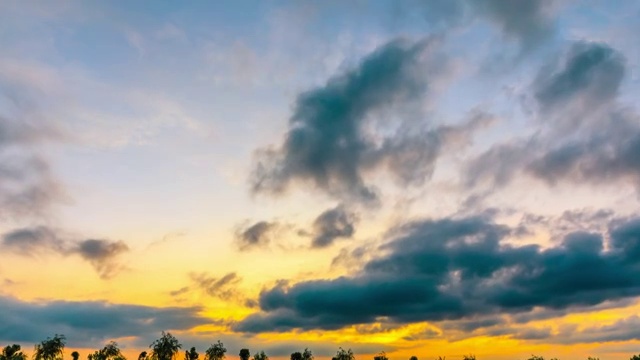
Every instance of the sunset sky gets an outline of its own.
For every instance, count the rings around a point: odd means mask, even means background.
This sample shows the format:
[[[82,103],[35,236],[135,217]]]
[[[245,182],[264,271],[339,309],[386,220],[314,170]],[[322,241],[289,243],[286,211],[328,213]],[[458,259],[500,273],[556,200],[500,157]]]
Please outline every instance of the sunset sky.
[[[448,358],[474,353],[479,359],[525,359],[532,354],[569,360],[590,357],[625,360],[640,351],[640,2],[623,0],[504,0],[150,1],[0,0],[0,346],[18,342],[29,353],[34,344],[57,333],[67,336],[67,355],[75,349],[85,356],[114,339],[132,359],[164,331],[171,331],[187,349],[194,346],[201,352],[220,338],[234,360],[243,346],[281,360],[308,346],[319,359],[329,359],[340,347],[352,349],[361,360],[384,350],[391,360]]]

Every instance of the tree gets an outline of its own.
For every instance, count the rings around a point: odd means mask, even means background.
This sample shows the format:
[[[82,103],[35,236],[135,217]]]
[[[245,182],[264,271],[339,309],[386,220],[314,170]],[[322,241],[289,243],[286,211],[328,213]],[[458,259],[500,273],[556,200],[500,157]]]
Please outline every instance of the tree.
[[[96,351],[91,355],[91,360],[126,360],[122,354],[116,342],[112,341],[103,347],[105,348]]]
[[[73,360],[78,360],[80,355],[79,354],[77,351],[73,351],[71,354]]]
[[[332,358],[332,360],[355,360],[355,357],[351,349],[345,350],[344,349],[340,347],[335,357]]]
[[[290,355],[290,360],[302,360],[302,353],[300,352],[295,352]]]
[[[190,350],[186,351],[185,352],[185,360],[196,360],[199,358],[199,354],[197,352],[195,347],[192,347]]]
[[[249,349],[243,348],[245,349],[241,349],[239,353],[240,360],[249,360],[250,356],[250,352]]]
[[[227,351],[223,344],[219,339],[218,342],[214,344],[213,344],[206,350],[205,355],[205,360],[222,360],[225,358],[225,354]]]
[[[149,347],[150,347],[152,351],[150,356],[151,360],[170,360],[174,359],[180,348],[182,348],[182,344],[172,335],[168,331],[166,334],[163,330],[161,337],[153,342]]]
[[[314,357],[311,351],[307,348],[306,347],[302,354],[302,360],[314,360]]]
[[[540,356],[533,355],[527,360],[545,360],[544,357]]]
[[[269,360],[269,358],[264,351],[260,351],[255,354],[254,353],[253,360]]]
[[[469,354],[470,355],[465,355],[463,356],[463,360],[476,360],[476,359],[475,355]]]
[[[62,360],[64,348],[66,344],[66,337],[63,335],[55,334],[53,338],[48,338],[35,346],[34,350],[33,359],[36,360]]]
[[[383,351],[378,354],[379,355],[374,356],[374,360],[388,360],[388,357],[387,357],[385,352]]]
[[[145,351],[143,351],[139,354],[138,359],[139,360],[146,360],[147,356],[147,352]]]
[[[7,345],[7,346],[3,348],[2,353],[0,353],[0,360],[26,360],[27,356],[21,351],[21,346],[17,344],[12,344],[14,345]]]
[[[640,354],[636,355],[634,355],[629,359],[632,360],[640,360]]]
[[[409,360],[417,360],[419,359],[415,356],[411,356]]]

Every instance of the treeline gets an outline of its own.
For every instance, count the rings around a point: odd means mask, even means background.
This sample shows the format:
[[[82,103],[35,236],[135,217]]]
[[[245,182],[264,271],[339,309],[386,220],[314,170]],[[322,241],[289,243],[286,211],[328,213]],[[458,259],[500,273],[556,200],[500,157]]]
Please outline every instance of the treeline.
[[[149,346],[150,352],[144,351],[140,353],[137,360],[178,360],[182,345],[175,337],[168,332],[162,332],[162,336]],[[66,336],[57,334],[52,338],[48,338],[35,345],[32,360],[63,360],[63,355],[66,342]],[[184,352],[184,360],[224,360],[226,356],[227,350],[219,339],[216,343],[212,344],[204,351],[204,358],[200,359],[200,355],[194,346]],[[112,341],[103,348],[87,355],[87,360],[127,360],[121,352],[116,342]],[[0,354],[0,360],[28,360],[27,356],[22,352],[20,344],[5,345]],[[256,352],[252,358],[249,349],[244,348],[239,351],[239,360],[269,360],[269,356],[263,351]],[[340,347],[336,354],[331,360],[355,360],[355,356],[351,349],[345,350]],[[314,356],[308,348],[301,352],[295,352],[290,355],[290,360],[314,360]],[[373,357],[373,360],[389,360],[384,351]],[[73,360],[80,360],[80,354],[76,350],[70,354]],[[477,360],[475,355],[464,355],[461,360]],[[544,357],[532,355],[528,360],[545,360]],[[630,360],[640,360],[640,354],[631,356]],[[411,356],[409,360],[418,360],[417,356]],[[589,356],[586,360],[601,360]],[[435,360],[446,360],[445,357],[440,356]],[[558,360],[556,357],[548,360]]]

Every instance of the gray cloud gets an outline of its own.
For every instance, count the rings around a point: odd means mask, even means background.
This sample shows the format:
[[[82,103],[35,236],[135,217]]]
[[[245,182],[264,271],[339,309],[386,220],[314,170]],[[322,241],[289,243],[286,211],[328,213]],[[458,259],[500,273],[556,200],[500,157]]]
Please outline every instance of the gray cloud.
[[[611,102],[618,94],[619,88],[625,74],[625,61],[622,55],[604,43],[593,43],[579,42],[573,44],[567,55],[559,62],[545,66],[541,71],[533,85],[535,97],[542,109],[545,113],[578,101],[581,107],[591,109],[602,104]]]
[[[513,0],[509,1],[495,0],[471,0],[470,2],[480,14],[484,15],[501,29],[503,33],[518,40],[524,47],[535,47],[543,40],[549,37],[554,32],[555,22],[552,6],[553,1],[549,0]]]
[[[70,346],[93,347],[102,346],[106,340],[128,337],[135,337],[148,333],[156,333],[167,330],[187,330],[200,325],[206,325],[212,321],[198,314],[203,310],[199,307],[171,307],[161,308],[135,305],[115,304],[99,301],[85,301],[81,302],[65,301],[50,301],[26,302],[10,297],[0,296],[0,306],[3,310],[0,314],[0,338],[4,341],[27,342],[37,342],[55,333],[62,333],[66,335]]]
[[[64,194],[62,188],[54,176],[47,161],[37,150],[39,144],[56,136],[56,132],[50,128],[35,122],[30,122],[26,119],[10,119],[0,114],[0,219],[15,218],[45,214],[52,204],[64,198]]]
[[[237,289],[237,285],[241,282],[242,278],[234,272],[231,272],[219,278],[211,276],[205,273],[191,274],[191,278],[199,289],[203,290],[207,295],[227,301],[239,297],[240,295]]]
[[[239,227],[236,231],[235,234],[236,241],[240,250],[249,250],[258,247],[263,247],[269,244],[274,231],[278,226],[276,222],[258,221],[258,222],[244,226]]]
[[[356,215],[346,210],[344,206],[339,205],[337,207],[327,210],[322,213],[315,219],[312,227],[313,231],[312,247],[317,248],[323,248],[332,245],[335,240],[341,238],[351,238],[355,231]]]
[[[526,314],[537,308],[555,309],[586,308],[610,301],[621,300],[640,295],[639,249],[640,221],[632,219],[613,224],[609,232],[609,249],[605,251],[603,236],[597,233],[575,232],[568,234],[558,246],[543,249],[536,245],[515,246],[504,243],[512,230],[481,216],[459,219],[430,220],[408,224],[398,229],[394,238],[379,250],[385,254],[367,262],[354,276],[325,280],[304,281],[290,286],[283,284],[263,291],[260,296],[260,312],[249,316],[235,325],[234,330],[246,332],[285,331],[293,329],[336,329],[351,325],[373,323],[384,319],[391,323],[468,319],[479,315],[502,314]]]
[[[119,255],[129,251],[129,247],[122,241],[112,241],[101,239],[89,239],[78,242],[72,252],[78,253],[81,257],[91,263],[92,265],[103,279],[108,279],[115,275],[120,269],[118,265],[114,261]]]
[[[637,155],[640,150],[640,126],[638,114],[619,105],[616,100],[625,71],[625,61],[621,54],[605,44],[580,42],[573,45],[566,56],[560,61],[543,67],[532,85],[532,91],[540,108],[540,115],[545,121],[545,127],[527,139],[518,139],[496,145],[470,161],[465,171],[466,183],[470,188],[482,183],[493,187],[508,184],[515,175],[524,174],[543,180],[550,185],[563,181],[588,184],[616,184],[627,182],[640,189],[640,163]]]
[[[11,251],[24,255],[35,255],[45,251],[51,251],[61,253],[65,252],[65,241],[59,238],[57,232],[47,227],[41,226],[36,227],[16,229],[4,234],[0,243],[2,247]]]
[[[61,235],[58,230],[43,226],[16,229],[4,234],[0,240],[0,247],[15,253],[28,256],[54,254],[66,256],[76,254],[91,264],[102,279],[108,279],[117,274],[121,267],[117,262],[117,257],[129,250],[128,246],[123,242],[100,239],[72,240],[65,235]]]
[[[364,182],[364,174],[389,164],[396,164],[393,159],[414,160],[413,166],[399,168],[387,167],[400,183],[422,183],[431,173],[435,157],[433,135],[420,133],[410,136],[403,131],[387,133],[373,131],[374,124],[372,120],[379,111],[402,103],[420,99],[428,92],[430,79],[446,73],[446,60],[434,54],[435,40],[431,39],[414,43],[398,40],[387,43],[362,60],[358,67],[331,79],[323,86],[300,94],[296,100],[294,112],[289,121],[289,129],[282,144],[276,149],[263,149],[260,153],[251,180],[253,192],[278,194],[284,192],[295,182],[306,183],[338,198],[369,202],[376,201],[378,196],[373,185]],[[391,118],[385,120],[385,127],[392,128],[403,123]]]

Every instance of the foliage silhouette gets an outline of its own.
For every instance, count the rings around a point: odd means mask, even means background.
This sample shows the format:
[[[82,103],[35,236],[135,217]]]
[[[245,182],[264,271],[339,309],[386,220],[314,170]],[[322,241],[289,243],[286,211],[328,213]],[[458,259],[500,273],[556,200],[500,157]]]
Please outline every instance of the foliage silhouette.
[[[168,331],[166,334],[163,330],[161,337],[155,341],[149,346],[152,350],[150,357],[151,360],[170,360],[174,359],[179,350],[182,348],[182,344],[172,335]]]
[[[190,350],[186,351],[185,352],[185,360],[197,360],[199,357],[199,355],[195,347],[192,347]]]
[[[92,354],[91,357],[92,360],[126,360],[122,354],[116,342],[112,341],[107,344],[104,348],[97,351]]]
[[[73,351],[71,354],[73,360],[78,360],[80,355],[77,351]]]
[[[264,351],[261,351],[253,355],[253,360],[268,360],[269,358]]]
[[[0,360],[26,360],[27,356],[23,353],[19,350],[21,350],[21,346],[17,344],[12,344],[14,345],[7,345],[7,346],[3,348],[2,353],[0,353]]]
[[[219,339],[218,342],[214,344],[211,345],[205,352],[205,360],[223,360],[227,351],[223,344]]]
[[[143,351],[139,354],[138,359],[139,360],[146,360],[147,356],[147,352],[145,351]]]
[[[249,360],[250,356],[250,352],[249,349],[244,348],[240,350],[239,354],[240,360]]]
[[[64,348],[66,344],[66,337],[63,335],[55,334],[53,338],[48,338],[40,343],[35,345],[34,349],[33,360],[59,360],[63,359],[63,354]]]
[[[384,351],[383,351],[378,354],[379,355],[374,356],[374,360],[389,360]]]
[[[351,349],[345,350],[341,347],[340,347],[335,357],[332,358],[332,360],[355,360],[355,357]]]
[[[463,360],[476,360],[476,356],[472,354],[468,354],[470,355],[465,355],[463,356]]]
[[[415,356],[411,356],[409,360],[417,360],[419,359]]]

